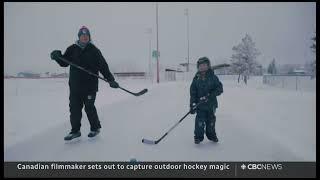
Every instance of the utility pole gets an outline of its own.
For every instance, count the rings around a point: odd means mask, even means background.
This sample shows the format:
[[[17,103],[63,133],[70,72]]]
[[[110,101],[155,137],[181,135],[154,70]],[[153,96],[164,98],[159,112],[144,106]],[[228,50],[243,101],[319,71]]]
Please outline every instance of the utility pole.
[[[157,55],[156,53],[157,58],[156,56],[157,62],[157,83],[159,83],[159,48],[158,33],[158,3],[156,3],[156,30],[157,34],[156,32],[157,36],[156,34],[157,48]]]
[[[187,72],[189,72],[189,65],[190,61],[189,54],[189,11],[187,7],[185,10],[185,14],[187,18]]]
[[[149,37],[149,76],[151,77],[149,77],[153,83],[153,78],[152,67],[151,62],[152,64],[151,60],[152,62],[151,58],[152,60],[151,55],[152,57],[151,52],[151,37]]]
[[[152,69],[151,62],[152,64],[151,59],[151,55],[152,57],[151,52],[151,41],[152,29],[150,28],[148,28],[146,33],[148,34],[149,46],[149,51],[148,49],[149,53],[148,51],[149,61],[149,78],[153,81]]]

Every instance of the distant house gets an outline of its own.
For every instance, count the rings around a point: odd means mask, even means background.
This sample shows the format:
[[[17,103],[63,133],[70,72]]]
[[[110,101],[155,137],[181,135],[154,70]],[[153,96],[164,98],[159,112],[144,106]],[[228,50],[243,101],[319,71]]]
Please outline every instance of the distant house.
[[[28,72],[21,72],[17,74],[18,77],[27,78],[40,78],[40,74]]]
[[[44,72],[44,77],[48,77],[46,78],[50,77],[50,72],[46,72],[45,74]]]
[[[295,70],[302,69],[303,65],[299,64],[281,64],[283,65],[279,65],[277,69],[279,71],[276,73],[281,74],[295,74],[293,73]]]
[[[116,72],[118,73],[114,73],[115,76],[120,77],[145,77],[146,73],[144,72]]]
[[[197,64],[191,63],[189,63],[189,71],[195,72],[196,70],[197,72]],[[187,69],[188,63],[181,63],[178,65],[185,67],[185,71],[187,71]]]
[[[165,79],[169,81],[175,81],[176,79],[176,73],[180,73],[184,71],[171,69],[166,68],[165,71]]]
[[[306,73],[306,71],[302,69],[296,69],[294,70],[289,72],[288,74],[301,75],[305,75]]]
[[[179,70],[170,69],[166,68],[165,71],[166,72],[184,72],[182,71],[178,69]]]
[[[51,76],[49,77],[56,78],[68,78],[69,77],[68,73],[63,73],[59,74],[51,74]]]
[[[5,80],[6,79],[11,78],[15,78],[15,76],[9,75],[4,75]]]

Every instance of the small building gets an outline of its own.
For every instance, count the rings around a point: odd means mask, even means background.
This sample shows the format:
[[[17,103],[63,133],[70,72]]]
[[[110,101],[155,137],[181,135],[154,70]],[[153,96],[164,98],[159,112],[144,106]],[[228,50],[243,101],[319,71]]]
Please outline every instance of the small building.
[[[168,81],[176,81],[176,73],[181,73],[184,71],[171,69],[166,68],[165,71],[165,79]]]
[[[52,74],[51,77],[54,78],[68,78],[69,77],[68,73],[61,73],[59,74]]]
[[[113,74],[118,77],[136,77],[140,78],[138,77],[142,78],[143,76],[143,79],[146,75],[146,73],[144,72],[118,72]]]
[[[9,75],[4,75],[4,78],[7,79],[11,78],[15,78],[15,76]]]
[[[302,69],[294,69],[294,70],[288,73],[288,74],[297,75],[305,75],[306,73],[306,71]]]
[[[21,72],[17,74],[18,77],[25,78],[40,78],[40,74],[28,72]]]

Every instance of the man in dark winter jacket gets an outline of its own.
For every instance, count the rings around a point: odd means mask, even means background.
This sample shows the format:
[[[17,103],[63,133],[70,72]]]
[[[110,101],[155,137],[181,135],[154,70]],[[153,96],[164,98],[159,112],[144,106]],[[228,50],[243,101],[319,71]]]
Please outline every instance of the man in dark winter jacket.
[[[70,120],[72,128],[70,133],[63,139],[70,140],[77,137],[81,136],[80,127],[81,126],[82,110],[84,105],[87,116],[90,123],[90,132],[87,137],[93,137],[97,135],[100,131],[101,126],[96,109],[94,104],[95,102],[96,94],[98,90],[98,78],[91,75],[86,72],[79,69],[73,66],[70,66],[69,85],[70,91],[69,100]],[[51,59],[55,60],[59,65],[66,68],[69,64],[61,60],[60,57],[62,57],[75,64],[93,73],[98,75],[98,71],[109,81],[109,85],[113,88],[118,88],[119,86],[109,69],[108,65],[106,62],[99,49],[92,44],[90,33],[87,27],[83,26],[78,33],[79,40],[76,41],[76,43],[68,47],[63,55],[62,55],[60,50],[54,50],[51,54]]]
[[[195,121],[194,140],[197,145],[204,139],[204,132],[208,139],[215,142],[218,142],[218,140],[215,129],[216,116],[215,115],[216,108],[218,107],[218,104],[216,96],[218,96],[223,93],[223,88],[222,84],[214,73],[215,72],[211,69],[210,60],[206,57],[202,57],[197,61],[197,65],[198,71],[195,76],[192,82],[190,89],[190,104],[191,114],[197,113]],[[194,108],[196,104],[201,102],[201,104],[195,108]]]

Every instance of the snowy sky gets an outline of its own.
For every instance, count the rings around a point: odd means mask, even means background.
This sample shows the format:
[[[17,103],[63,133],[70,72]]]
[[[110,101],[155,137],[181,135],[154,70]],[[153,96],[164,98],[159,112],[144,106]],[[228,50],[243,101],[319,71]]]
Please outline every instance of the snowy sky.
[[[123,2],[79,3],[31,3],[5,2],[4,7],[4,73],[9,74],[15,74],[21,71],[31,71],[39,73],[50,72],[65,72],[57,64],[51,61],[49,55],[52,50],[59,49],[63,51],[77,39],[78,29],[83,25],[89,27],[94,44],[101,50],[112,71],[131,70],[145,71],[148,67],[149,57],[149,39],[151,37],[152,49],[156,49],[156,6],[154,2],[135,2],[129,3]],[[184,13],[185,8],[189,8],[190,46],[190,62],[194,64],[199,57],[206,56],[210,58],[213,64],[228,61],[232,54],[232,47],[240,42],[247,32],[251,36],[262,54],[257,60],[265,66],[274,58],[280,64],[289,63],[302,64],[313,59],[314,55],[310,49],[312,43],[311,38],[316,30],[316,2],[310,2],[278,3],[274,2],[256,3],[247,2],[229,3],[219,3],[209,2],[195,3],[187,2],[173,3],[165,2],[159,3],[159,38],[160,64],[165,67],[178,68],[178,64],[184,62],[187,56],[187,19]],[[146,33],[148,28],[152,28],[152,35]]]

